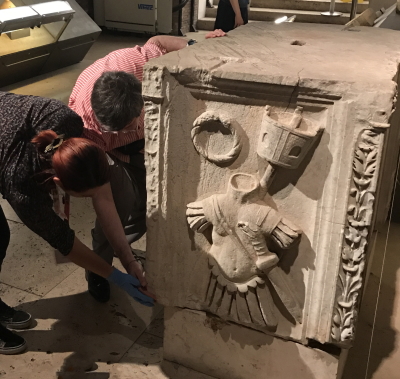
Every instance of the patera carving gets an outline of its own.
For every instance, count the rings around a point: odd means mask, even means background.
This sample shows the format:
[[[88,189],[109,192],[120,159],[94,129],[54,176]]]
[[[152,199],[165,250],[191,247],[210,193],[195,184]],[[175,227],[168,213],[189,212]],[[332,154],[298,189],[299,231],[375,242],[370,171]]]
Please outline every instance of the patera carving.
[[[302,107],[297,107],[294,113],[282,112],[271,116],[271,108],[267,105],[262,122],[257,154],[269,163],[261,180],[247,173],[237,173],[231,176],[226,193],[212,195],[204,199],[188,204],[186,216],[191,229],[200,233],[205,232],[208,227],[212,226],[212,243],[209,253],[209,262],[210,274],[208,286],[205,296],[205,304],[211,312],[221,317],[248,324],[254,324],[260,327],[276,328],[278,323],[276,306],[270,291],[273,290],[296,322],[302,323],[302,309],[286,273],[279,266],[279,256],[274,252],[269,250],[267,242],[272,241],[282,249],[287,249],[299,241],[301,230],[297,226],[268,205],[263,200],[277,168],[297,168],[321,132],[321,128],[302,118]]]
[[[341,264],[339,270],[336,301],[334,308],[331,333],[332,339],[338,342],[348,342],[353,340],[358,311],[359,294],[362,286],[363,277],[362,276],[365,264],[369,230],[372,220],[379,164],[382,139],[383,135],[380,129],[366,129],[361,132],[353,161],[353,172],[347,219],[344,234],[344,240],[341,255]]]

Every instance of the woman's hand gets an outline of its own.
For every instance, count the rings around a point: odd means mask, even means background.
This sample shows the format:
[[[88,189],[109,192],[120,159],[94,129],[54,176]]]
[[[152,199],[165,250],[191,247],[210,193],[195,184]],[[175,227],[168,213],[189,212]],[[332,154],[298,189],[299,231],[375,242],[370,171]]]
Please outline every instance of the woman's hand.
[[[142,265],[139,260],[135,257],[136,259],[130,262],[126,268],[127,272],[138,279],[141,285],[141,286],[139,290],[146,295],[154,299],[156,299],[154,294],[147,290],[147,281],[145,277],[145,273]]]
[[[147,280],[146,280],[142,264],[137,260],[134,258],[125,268],[128,274],[132,275],[138,279],[142,287],[147,287]]]
[[[210,32],[206,34],[205,39],[216,38],[226,36],[226,34],[223,30],[219,29],[215,29],[215,30]]]
[[[117,285],[124,290],[135,300],[143,305],[151,307],[154,306],[154,299],[150,296],[149,296],[147,291],[141,288],[139,280],[135,277],[131,275],[123,273],[117,269],[115,267],[111,274],[107,279],[111,282]]]
[[[239,26],[244,25],[244,21],[240,13],[235,16],[235,23],[234,28],[237,28]]]

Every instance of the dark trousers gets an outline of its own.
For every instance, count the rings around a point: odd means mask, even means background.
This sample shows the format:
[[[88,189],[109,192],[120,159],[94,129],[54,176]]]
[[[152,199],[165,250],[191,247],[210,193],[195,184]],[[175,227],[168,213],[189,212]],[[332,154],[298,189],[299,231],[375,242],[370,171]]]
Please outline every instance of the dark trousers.
[[[3,211],[0,205],[0,270],[1,272],[1,267],[4,259],[6,255],[6,253],[10,240],[10,229]]]
[[[235,23],[235,15],[234,11],[230,2],[220,1],[218,5],[217,14],[214,29],[221,29],[225,32],[229,32],[229,31],[234,29]],[[248,7],[244,8],[240,8],[241,14],[245,25],[248,23]]]
[[[4,259],[6,255],[6,253],[10,240],[10,229],[3,211],[0,205],[0,272],[1,270],[1,266]],[[0,323],[0,340],[5,333],[7,333],[7,329],[3,326]],[[1,297],[0,300],[1,302]]]
[[[129,164],[108,156],[110,168],[110,183],[117,212],[122,223],[127,240],[129,244],[138,240],[146,233],[146,172],[144,162],[144,155],[140,153],[139,154],[131,155]],[[95,226],[92,230],[92,244],[94,252],[105,260],[107,263],[112,264],[114,253],[113,249],[102,230],[100,223],[96,220]]]

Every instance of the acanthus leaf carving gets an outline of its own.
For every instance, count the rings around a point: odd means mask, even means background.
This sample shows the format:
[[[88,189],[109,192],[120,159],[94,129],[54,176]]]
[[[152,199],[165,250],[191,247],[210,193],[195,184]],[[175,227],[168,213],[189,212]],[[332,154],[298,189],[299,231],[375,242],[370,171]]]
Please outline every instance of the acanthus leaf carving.
[[[352,186],[350,190],[350,195],[341,256],[341,262],[338,276],[336,301],[333,313],[331,336],[334,341],[347,344],[354,338],[355,326],[358,314],[359,293],[363,283],[363,273],[365,264],[369,233],[369,228],[372,221],[377,178],[377,169],[380,163],[380,146],[382,142],[382,131],[378,129],[366,129],[361,132],[354,156],[353,165]]]

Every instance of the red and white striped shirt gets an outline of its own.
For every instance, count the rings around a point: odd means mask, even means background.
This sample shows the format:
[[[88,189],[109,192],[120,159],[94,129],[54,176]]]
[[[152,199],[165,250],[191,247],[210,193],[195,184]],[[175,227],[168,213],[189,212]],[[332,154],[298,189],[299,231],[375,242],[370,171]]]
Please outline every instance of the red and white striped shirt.
[[[82,72],[78,78],[69,99],[69,107],[79,115],[80,115],[84,123],[84,130],[83,137],[87,138],[98,144],[101,148],[107,152],[111,152],[114,156],[126,162],[129,162],[129,157],[115,150],[114,149],[144,138],[144,110],[136,120],[136,125],[131,130],[122,132],[108,132],[102,131],[100,125],[97,121],[91,106],[91,95],[93,87],[96,81],[104,72],[111,71],[123,71],[132,74],[139,80],[143,81],[143,67],[149,60],[166,54],[168,52],[162,46],[153,42],[147,42],[143,47],[137,46],[133,48],[129,48],[117,50],[98,60]]]

